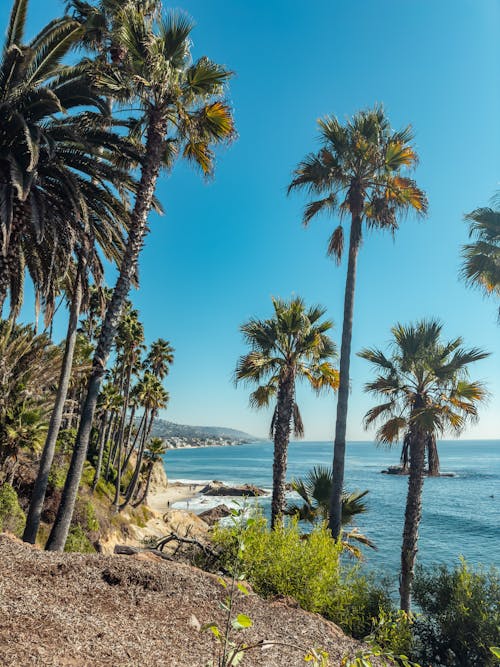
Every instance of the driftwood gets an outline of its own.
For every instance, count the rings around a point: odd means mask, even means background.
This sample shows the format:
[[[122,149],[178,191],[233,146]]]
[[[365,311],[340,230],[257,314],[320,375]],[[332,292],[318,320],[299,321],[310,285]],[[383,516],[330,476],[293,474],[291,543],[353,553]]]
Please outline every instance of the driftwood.
[[[121,555],[135,555],[143,553],[150,553],[154,555],[159,557],[164,560],[174,561],[174,558],[168,555],[157,549],[153,548],[144,548],[134,547],[127,545],[121,545],[117,544],[114,548],[114,553]]]

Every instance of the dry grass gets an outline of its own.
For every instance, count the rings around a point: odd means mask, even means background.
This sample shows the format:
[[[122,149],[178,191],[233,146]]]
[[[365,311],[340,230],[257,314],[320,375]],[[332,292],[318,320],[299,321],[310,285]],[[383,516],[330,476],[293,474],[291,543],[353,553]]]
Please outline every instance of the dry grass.
[[[0,664],[4,667],[44,666],[113,667],[123,666],[174,667],[204,667],[212,657],[213,643],[209,634],[199,632],[198,625],[216,620],[221,625],[223,617],[218,603],[225,595],[216,577],[185,564],[153,561],[147,556],[138,557],[48,553],[29,547],[6,535],[0,535]],[[266,601],[254,594],[237,599],[237,612],[249,614],[255,625],[243,633],[246,641],[272,640],[307,648],[320,647],[329,653],[332,667],[339,665],[341,657],[358,645],[333,624],[286,601]],[[241,667],[304,666],[303,653],[289,645],[257,650],[246,655]]]

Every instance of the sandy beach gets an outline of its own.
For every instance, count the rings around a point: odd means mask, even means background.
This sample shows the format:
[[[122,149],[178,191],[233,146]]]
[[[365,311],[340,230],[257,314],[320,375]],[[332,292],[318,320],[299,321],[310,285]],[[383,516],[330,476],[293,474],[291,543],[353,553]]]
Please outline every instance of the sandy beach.
[[[205,484],[189,484],[178,482],[170,482],[167,489],[156,493],[150,493],[148,497],[148,506],[152,509],[160,513],[164,513],[171,508],[173,504],[178,502],[187,501],[194,497],[204,488]]]

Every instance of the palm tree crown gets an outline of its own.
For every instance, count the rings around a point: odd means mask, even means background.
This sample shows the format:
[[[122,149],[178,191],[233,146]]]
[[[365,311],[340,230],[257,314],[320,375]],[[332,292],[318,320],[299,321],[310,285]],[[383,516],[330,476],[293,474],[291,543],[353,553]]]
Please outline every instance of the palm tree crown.
[[[376,437],[379,442],[389,444],[399,441],[402,435],[415,426],[424,433],[434,435],[450,431],[458,435],[468,419],[477,419],[477,406],[485,397],[485,388],[481,382],[468,380],[468,365],[485,357],[489,354],[476,348],[466,349],[462,347],[462,338],[457,338],[445,343],[440,340],[442,325],[436,320],[423,321],[407,326],[399,324],[392,328],[394,340],[392,355],[388,357],[379,349],[365,349],[358,355],[371,362],[379,373],[375,379],[365,385],[365,390],[381,398],[383,402],[368,411],[365,417],[365,426],[381,421]]]
[[[322,146],[319,152],[310,154],[300,163],[295,171],[289,190],[304,189],[312,195],[325,195],[308,203],[304,209],[303,221],[306,226],[319,212],[339,213],[341,218],[340,223],[331,235],[327,252],[340,262],[344,246],[344,235],[342,220],[345,214],[350,213],[366,221],[367,225],[387,229],[393,233],[398,227],[398,216],[410,210],[423,214],[427,211],[427,200],[424,193],[413,180],[403,173],[415,167],[417,163],[417,156],[412,146],[413,133],[410,126],[398,131],[393,131],[382,107],[376,107],[370,110],[361,111],[343,125],[335,116],[328,116],[318,121]]]
[[[498,208],[485,207],[476,209],[464,217],[469,224],[469,233],[474,242],[464,245],[462,252],[463,261],[462,270],[462,276],[468,284],[481,288],[488,294],[494,294],[500,298],[500,212]]]

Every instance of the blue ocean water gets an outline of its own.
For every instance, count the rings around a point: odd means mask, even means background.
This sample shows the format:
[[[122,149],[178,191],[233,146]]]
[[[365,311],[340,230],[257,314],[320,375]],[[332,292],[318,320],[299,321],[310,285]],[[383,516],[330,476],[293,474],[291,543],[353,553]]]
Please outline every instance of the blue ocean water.
[[[418,562],[425,565],[441,562],[453,565],[462,554],[470,564],[500,565],[500,441],[440,441],[439,448],[442,472],[453,472],[456,476],[424,479],[423,512],[419,538]],[[400,548],[408,479],[404,477],[380,474],[382,469],[398,463],[399,451],[380,448],[369,442],[350,442],[347,447],[345,485],[348,490],[369,489],[367,513],[358,517],[356,524],[378,547],[377,551],[365,548],[366,560],[375,571],[393,576],[399,569]],[[272,443],[258,442],[240,446],[169,450],[165,456],[165,466],[170,479],[198,480],[205,481],[216,479],[227,482],[250,483],[269,489],[272,483]],[[316,464],[331,465],[332,444],[328,442],[302,442],[290,442],[287,478],[301,477]],[[191,509],[202,509],[205,501],[191,502]],[[262,498],[258,503],[266,510],[269,506],[270,498]]]

